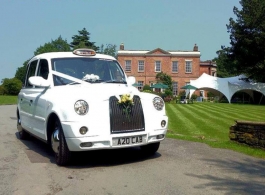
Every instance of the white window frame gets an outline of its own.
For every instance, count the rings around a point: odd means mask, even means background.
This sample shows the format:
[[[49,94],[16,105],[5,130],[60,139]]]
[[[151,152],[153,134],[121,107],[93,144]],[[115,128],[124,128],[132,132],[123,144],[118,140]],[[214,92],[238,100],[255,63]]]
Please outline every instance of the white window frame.
[[[125,70],[126,72],[130,72],[131,70],[131,60],[125,60]]]
[[[175,97],[178,93],[178,82],[174,81],[172,82],[173,94]]]
[[[192,60],[185,60],[185,72],[188,73],[192,73]]]
[[[155,72],[161,72],[161,61],[155,61]]]
[[[178,61],[172,61],[172,71],[173,73],[177,73],[178,71]]]
[[[139,60],[138,63],[138,72],[144,72],[145,68],[145,65],[144,60]]]

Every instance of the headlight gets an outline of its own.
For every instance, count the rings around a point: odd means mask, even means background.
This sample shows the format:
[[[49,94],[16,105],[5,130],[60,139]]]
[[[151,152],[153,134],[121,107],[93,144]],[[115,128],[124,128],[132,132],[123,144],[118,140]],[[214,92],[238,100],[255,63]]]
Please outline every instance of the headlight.
[[[74,108],[76,113],[80,115],[83,115],[87,114],[89,107],[87,102],[83,100],[79,100],[75,103]]]
[[[156,109],[160,111],[161,110],[163,109],[164,105],[164,100],[163,102],[162,98],[158,97],[155,97],[153,100],[153,104]]]

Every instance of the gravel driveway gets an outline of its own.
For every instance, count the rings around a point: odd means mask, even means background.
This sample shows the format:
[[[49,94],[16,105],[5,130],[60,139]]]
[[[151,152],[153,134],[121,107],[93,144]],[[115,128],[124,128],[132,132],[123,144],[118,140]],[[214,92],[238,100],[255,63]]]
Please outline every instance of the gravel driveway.
[[[138,148],[125,149],[119,150],[106,150],[81,153],[75,153],[73,162],[67,167],[58,167],[55,163],[52,153],[48,146],[36,139],[32,138],[26,141],[22,141],[18,139],[16,127],[16,105],[8,105],[0,107],[0,194],[26,194],[43,195],[80,194],[127,194],[182,194],[212,194],[265,194],[265,160],[251,157],[235,152],[229,150],[212,148],[204,144],[171,139],[166,139],[161,143],[161,147],[155,155],[150,157],[143,156]]]

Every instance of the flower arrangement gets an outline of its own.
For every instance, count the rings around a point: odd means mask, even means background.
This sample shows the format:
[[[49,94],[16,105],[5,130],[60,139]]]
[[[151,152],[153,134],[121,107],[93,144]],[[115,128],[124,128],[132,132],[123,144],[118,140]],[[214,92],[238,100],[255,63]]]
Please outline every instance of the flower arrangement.
[[[131,113],[131,109],[134,103],[133,102],[133,98],[129,95],[131,94],[125,94],[120,96],[120,100],[118,102],[119,105],[122,109],[129,121],[130,121],[130,117],[129,114]]]

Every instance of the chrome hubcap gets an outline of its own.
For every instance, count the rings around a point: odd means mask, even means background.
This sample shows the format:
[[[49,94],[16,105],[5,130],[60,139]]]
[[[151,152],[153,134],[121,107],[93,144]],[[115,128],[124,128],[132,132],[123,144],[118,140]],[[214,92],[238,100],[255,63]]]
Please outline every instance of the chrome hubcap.
[[[52,134],[51,139],[51,145],[54,152],[57,153],[59,152],[59,130],[57,127]]]
[[[22,130],[21,122],[20,118],[18,118],[17,123],[17,128],[20,133]]]

